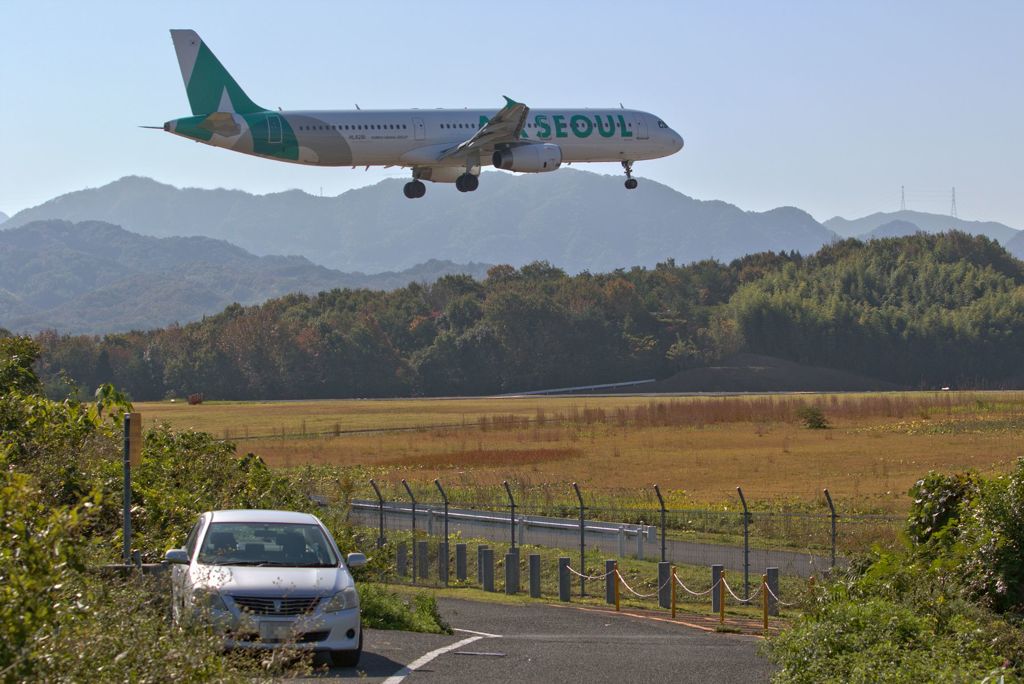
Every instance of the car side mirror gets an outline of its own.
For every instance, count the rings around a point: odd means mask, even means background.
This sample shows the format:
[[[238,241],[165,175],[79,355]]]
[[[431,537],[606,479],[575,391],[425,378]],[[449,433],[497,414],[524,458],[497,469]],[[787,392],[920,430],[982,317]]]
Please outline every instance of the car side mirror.
[[[173,549],[166,552],[164,559],[167,563],[176,564],[188,565],[191,563],[187,550],[183,549]]]
[[[368,561],[364,553],[351,553],[347,555],[346,560],[347,565],[352,568],[364,566]]]

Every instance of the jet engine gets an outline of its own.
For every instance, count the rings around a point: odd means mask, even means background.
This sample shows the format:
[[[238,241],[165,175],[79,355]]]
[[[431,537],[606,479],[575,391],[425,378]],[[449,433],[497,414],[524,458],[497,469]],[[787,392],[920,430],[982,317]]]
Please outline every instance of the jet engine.
[[[496,168],[517,172],[536,173],[554,171],[560,167],[562,160],[561,148],[557,144],[543,143],[535,143],[516,146],[497,150],[493,153],[492,162]]]

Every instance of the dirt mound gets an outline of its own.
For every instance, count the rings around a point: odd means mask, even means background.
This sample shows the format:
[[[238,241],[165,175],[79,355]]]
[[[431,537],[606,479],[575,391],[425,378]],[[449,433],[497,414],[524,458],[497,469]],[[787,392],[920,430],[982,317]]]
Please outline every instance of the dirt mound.
[[[795,391],[824,392],[833,391],[882,391],[903,389],[896,384],[835,369],[804,365],[774,357],[751,354],[738,354],[723,360],[714,366],[686,370],[659,382],[642,386],[641,392],[760,392]]]

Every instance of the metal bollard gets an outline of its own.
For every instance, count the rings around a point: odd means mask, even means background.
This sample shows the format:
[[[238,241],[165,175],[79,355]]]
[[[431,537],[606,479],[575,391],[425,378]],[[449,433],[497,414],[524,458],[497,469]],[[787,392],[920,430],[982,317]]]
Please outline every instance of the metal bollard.
[[[712,612],[720,612],[720,593],[718,590],[719,584],[724,567],[723,565],[711,565],[711,576],[713,591],[711,592],[712,600]]]
[[[671,576],[671,563],[667,562],[658,562],[658,599],[660,608],[671,608],[671,587],[669,583]]]
[[[767,585],[777,597],[780,591],[779,586],[779,567],[768,567],[766,570]],[[778,602],[770,593],[768,596],[768,614],[772,616],[778,616],[780,612]]]
[[[439,542],[438,547],[438,579],[446,586],[448,585],[450,572],[449,571],[450,559],[449,554],[448,543],[444,542]]]
[[[416,555],[417,561],[416,576],[421,579],[429,579],[429,541],[416,541]]]
[[[605,560],[605,569],[607,574],[606,579],[606,602],[609,604],[615,604],[615,583],[617,579],[615,576],[616,568],[617,564],[615,560]]]
[[[567,603],[570,599],[571,581],[569,570],[570,559],[567,557],[559,557],[558,561],[559,593],[559,600]]]
[[[483,573],[482,582],[484,591],[495,592],[494,577],[494,549],[487,548],[483,552]]]
[[[530,596],[533,598],[541,598],[541,558],[540,554],[531,554],[529,557],[529,570]]]
[[[477,583],[482,586],[483,584],[483,567],[484,563],[483,559],[484,553],[489,547],[486,545],[479,545],[478,548],[477,571]]]
[[[458,543],[456,546],[456,579],[460,581],[465,581],[467,578],[467,545],[464,543]]]
[[[508,595],[516,595],[519,591],[519,554],[511,551],[505,554],[505,593]]]
[[[618,528],[617,536],[618,546],[618,556],[621,558],[625,557],[626,553],[626,543],[625,526],[621,524]]]
[[[405,542],[399,542],[397,546],[396,559],[397,572],[400,577],[406,577],[408,570],[408,550]]]

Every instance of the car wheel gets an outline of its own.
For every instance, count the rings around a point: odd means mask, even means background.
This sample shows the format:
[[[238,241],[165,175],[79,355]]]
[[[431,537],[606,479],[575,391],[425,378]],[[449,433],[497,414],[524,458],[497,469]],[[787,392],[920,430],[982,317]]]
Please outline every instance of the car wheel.
[[[333,665],[337,667],[354,667],[358,665],[363,649],[363,633],[361,625],[358,646],[355,650],[348,650],[332,651],[330,655]]]

